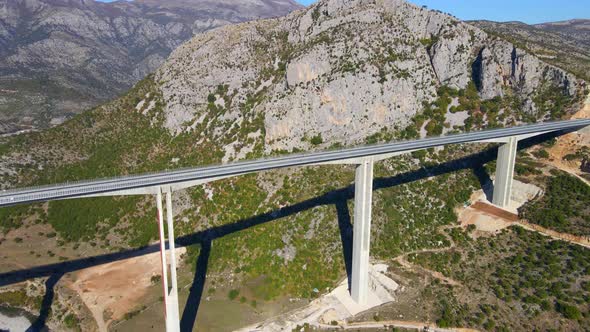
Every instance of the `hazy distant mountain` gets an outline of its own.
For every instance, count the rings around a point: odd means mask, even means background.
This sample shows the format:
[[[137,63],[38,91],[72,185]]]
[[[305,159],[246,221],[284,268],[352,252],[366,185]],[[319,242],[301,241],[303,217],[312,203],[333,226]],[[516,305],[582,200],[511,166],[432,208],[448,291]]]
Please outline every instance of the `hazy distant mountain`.
[[[545,61],[565,69],[587,80],[590,80],[590,20],[572,20],[568,21],[530,25],[520,22],[510,22],[472,21],[471,23],[483,29],[489,33],[497,35],[514,43],[521,47],[530,51]]]
[[[574,19],[572,20],[563,21],[557,22],[551,22],[540,24],[533,25],[536,27],[543,30],[558,33],[570,38],[572,38],[590,47],[590,19]]]
[[[133,2],[119,1],[111,3],[103,3],[90,0],[0,0],[0,133],[31,127],[44,127],[51,123],[57,123],[67,116],[117,96],[160,65],[175,48],[195,34],[220,26],[254,19],[281,16],[302,7],[292,0],[174,0],[170,1],[140,0]]]

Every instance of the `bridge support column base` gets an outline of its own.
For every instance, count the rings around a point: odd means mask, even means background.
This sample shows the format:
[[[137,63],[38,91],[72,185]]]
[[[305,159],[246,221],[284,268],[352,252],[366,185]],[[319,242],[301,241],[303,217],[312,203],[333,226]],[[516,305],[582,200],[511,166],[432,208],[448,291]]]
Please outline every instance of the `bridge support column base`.
[[[353,227],[353,245],[351,285],[351,296],[353,300],[359,304],[363,304],[367,303],[369,287],[369,263],[370,241],[371,212],[372,196],[373,170],[373,160],[366,160],[356,167],[355,186],[355,197]]]
[[[518,140],[516,137],[510,137],[508,142],[499,147],[494,186],[493,199],[493,204],[503,208],[508,207],[510,203],[512,186],[514,174],[515,162]]]

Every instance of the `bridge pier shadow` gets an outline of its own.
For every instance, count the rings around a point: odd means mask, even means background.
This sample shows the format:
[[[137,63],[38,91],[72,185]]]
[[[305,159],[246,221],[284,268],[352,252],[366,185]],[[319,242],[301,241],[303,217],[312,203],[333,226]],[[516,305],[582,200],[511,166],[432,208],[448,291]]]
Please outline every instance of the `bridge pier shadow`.
[[[43,298],[41,306],[40,313],[36,320],[32,324],[25,332],[34,332],[47,331],[46,323],[50,313],[51,307],[55,294],[55,289],[56,285],[59,281],[63,275],[63,273],[57,273],[53,274],[46,280],[45,285],[46,290]]]
[[[348,206],[347,201],[347,197],[343,197],[335,203],[337,213],[337,217],[340,234],[341,241],[342,243],[343,259],[345,266],[348,283],[348,289],[351,290],[352,261],[353,247],[353,230],[350,212]]]
[[[337,213],[337,219],[342,245],[343,257],[350,287],[353,229],[347,201],[354,199],[354,185],[352,184],[343,188],[273,211],[235,222],[177,238],[177,247],[189,246],[198,244],[202,247],[196,263],[196,269],[181,321],[181,331],[190,331],[194,328],[205,285],[208,266],[213,241],[224,236],[321,206],[334,205]],[[46,291],[39,316],[28,331],[38,331],[43,329],[49,314],[55,291],[54,287],[64,274],[103,264],[140,256],[159,251],[159,244],[153,244],[145,247],[87,258],[52,264],[0,274],[0,287],[17,283],[30,279],[49,277],[46,282]],[[488,199],[491,199],[492,186],[490,177],[485,170],[485,164],[496,159],[498,148],[490,148],[482,152],[436,165],[384,178],[376,178],[373,182],[373,190],[389,188],[435,176],[467,169],[471,169],[479,181]],[[560,132],[538,136],[520,142],[518,148],[524,149],[564,134]]]
[[[484,165],[476,165],[473,169],[473,173],[477,178],[483,191],[486,198],[489,202],[492,202],[493,196],[493,191],[494,189],[493,182]]]
[[[194,279],[193,280],[181,319],[180,326],[181,331],[192,331],[195,324],[200,304],[202,298],[206,280],[209,259],[211,250],[212,242],[210,238],[206,237],[200,244],[200,252],[197,260]]]

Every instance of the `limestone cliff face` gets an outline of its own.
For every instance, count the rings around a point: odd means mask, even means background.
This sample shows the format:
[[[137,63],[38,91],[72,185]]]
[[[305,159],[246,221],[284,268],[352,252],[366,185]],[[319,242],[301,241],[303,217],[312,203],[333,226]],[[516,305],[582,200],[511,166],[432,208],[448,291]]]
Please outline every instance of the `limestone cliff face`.
[[[503,88],[507,86],[514,88],[517,93],[527,99],[532,97],[537,89],[545,82],[549,82],[563,89],[564,93],[571,96],[575,95],[577,91],[577,78],[573,75],[553,66],[546,64],[534,56],[525,52],[502,40],[491,40],[485,45],[473,64],[474,78],[481,87],[480,91],[483,98],[489,99],[494,97],[503,95]],[[532,111],[535,105],[531,104],[528,111]]]
[[[309,137],[320,136],[324,142],[354,144],[379,131],[400,129],[408,125],[412,117],[423,109],[423,103],[435,101],[437,88],[444,85],[463,90],[473,80],[482,98],[487,99],[513,92],[521,99],[525,112],[535,112],[534,95],[544,83],[560,87],[565,94],[574,95],[577,88],[577,80],[574,76],[541,61],[505,41],[488,35],[481,30],[442,13],[426,10],[402,0],[323,0],[308,9],[292,13],[288,17],[224,27],[196,37],[176,50],[156,75],[166,102],[166,128],[177,134],[212,124],[210,101],[215,100],[216,120],[228,124],[214,134],[224,137],[255,118],[264,118],[264,130],[246,141],[237,136],[233,137],[235,149],[226,149],[226,161],[240,156],[240,149],[252,149],[255,144],[263,144],[265,151],[312,148]],[[218,107],[221,100],[225,106]]]

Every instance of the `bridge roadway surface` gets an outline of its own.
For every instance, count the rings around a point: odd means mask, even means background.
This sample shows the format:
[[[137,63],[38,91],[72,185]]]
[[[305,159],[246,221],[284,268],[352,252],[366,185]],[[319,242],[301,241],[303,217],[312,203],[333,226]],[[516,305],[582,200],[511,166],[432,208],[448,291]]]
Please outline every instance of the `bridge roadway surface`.
[[[407,141],[329,151],[325,151],[292,155],[281,157],[239,162],[229,164],[185,169],[148,174],[127,176],[107,179],[52,185],[34,188],[12,189],[0,192],[0,207],[37,202],[73,198],[112,193],[135,189],[157,187],[189,182],[210,180],[281,168],[328,163],[335,163],[362,158],[374,157],[424,149],[452,144],[482,142],[492,142],[505,138],[568,130],[575,130],[590,126],[590,119],[573,120],[553,122],[465,133]]]

